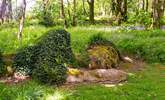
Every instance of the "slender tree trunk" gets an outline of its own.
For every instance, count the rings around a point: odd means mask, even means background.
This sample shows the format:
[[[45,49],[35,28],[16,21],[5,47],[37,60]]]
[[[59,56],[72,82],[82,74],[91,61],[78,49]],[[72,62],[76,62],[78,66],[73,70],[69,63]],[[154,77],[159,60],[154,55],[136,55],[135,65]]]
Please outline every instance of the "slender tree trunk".
[[[71,15],[71,13],[70,8],[71,8],[69,0],[67,0],[68,8],[68,13],[70,21],[72,20]]]
[[[25,19],[26,5],[26,0],[23,0],[22,11],[22,15],[19,22],[19,29],[17,35],[18,41],[19,39],[20,44],[22,44],[22,35],[24,24]]]
[[[145,0],[142,0],[142,10],[145,10]]]
[[[66,20],[64,8],[64,4],[63,0],[61,0],[61,15],[64,20],[64,28],[67,28],[67,20]]]
[[[116,1],[115,0],[111,0],[111,9],[112,15],[115,15],[116,17],[116,6],[117,8]]]
[[[1,5],[0,14],[1,23],[3,24],[4,22],[5,15],[6,11],[6,7],[7,3],[6,0],[3,0]]]
[[[150,1],[146,0],[146,8],[145,9],[147,13],[148,10],[149,2]]]
[[[11,0],[7,0],[7,8],[6,19],[9,23],[10,20],[12,20],[12,4]]]
[[[127,21],[127,0],[115,0],[114,2],[115,8],[114,6],[115,10],[115,14],[117,19],[117,23],[119,26],[122,22],[123,20],[123,22]]]
[[[161,18],[163,17],[164,13],[164,8],[163,10],[164,6],[163,8],[164,4],[165,6],[164,2],[165,4],[164,0],[152,0],[152,28],[155,29],[162,27],[161,26]]]
[[[89,19],[92,25],[93,23],[94,25],[94,0],[88,0],[89,8]]]
[[[122,10],[123,8],[122,15],[122,19],[124,22],[127,21],[127,0],[124,0],[123,2],[123,6]]]
[[[72,25],[75,26],[76,26],[76,0],[73,0],[73,18]]]
[[[84,15],[87,15],[87,12],[85,6],[85,0],[82,0],[83,7],[83,11]]]
[[[122,21],[122,8],[121,10],[122,5],[122,1],[120,0],[116,0],[116,12],[117,20],[117,24],[120,25]]]

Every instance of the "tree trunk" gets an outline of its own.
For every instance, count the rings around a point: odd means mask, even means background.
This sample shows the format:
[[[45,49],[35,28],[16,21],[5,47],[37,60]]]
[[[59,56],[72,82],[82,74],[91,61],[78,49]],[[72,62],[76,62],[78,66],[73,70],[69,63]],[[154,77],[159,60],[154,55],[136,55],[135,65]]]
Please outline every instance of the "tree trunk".
[[[92,25],[93,23],[94,25],[94,0],[88,0],[89,8],[89,19]]]
[[[114,1],[113,1],[115,13],[115,15],[117,19],[115,20],[117,20],[117,24],[120,25],[122,22],[123,20],[124,22],[127,21],[127,0],[116,0]]]
[[[142,10],[145,10],[145,0],[142,0]]]
[[[76,26],[76,0],[73,0],[73,18],[72,25],[75,26]]]
[[[87,15],[87,12],[85,8],[85,0],[82,0],[83,7],[83,11],[84,15]]]
[[[3,0],[1,5],[0,14],[1,23],[3,24],[4,22],[5,15],[7,2],[5,1],[7,0]]]
[[[111,8],[112,16],[116,14],[116,4],[114,0],[111,0]]]
[[[145,9],[147,13],[148,10],[149,2],[150,1],[146,0],[146,8]]]
[[[152,28],[155,29],[160,29],[161,25],[161,18],[163,17],[164,13],[164,8],[163,10],[164,6],[163,8],[165,2],[163,1],[165,0],[152,0]]]
[[[17,34],[17,37],[21,45],[22,43],[22,35],[24,24],[25,18],[26,4],[26,0],[23,0],[22,11],[22,15],[19,22],[19,30]]]
[[[122,14],[122,21],[125,21],[123,22],[127,21],[127,0],[124,0],[123,3],[123,8],[120,9],[123,9]]]
[[[67,28],[67,21],[65,15],[64,7],[64,3],[63,0],[61,0],[61,15],[64,21],[64,28]]]
[[[10,20],[12,20],[12,4],[11,0],[7,0],[8,2],[7,3],[7,7],[8,11],[6,16],[9,23]]]
[[[68,13],[70,21],[72,20],[71,15],[71,13],[70,8],[71,8],[69,0],[67,0],[68,8]]]

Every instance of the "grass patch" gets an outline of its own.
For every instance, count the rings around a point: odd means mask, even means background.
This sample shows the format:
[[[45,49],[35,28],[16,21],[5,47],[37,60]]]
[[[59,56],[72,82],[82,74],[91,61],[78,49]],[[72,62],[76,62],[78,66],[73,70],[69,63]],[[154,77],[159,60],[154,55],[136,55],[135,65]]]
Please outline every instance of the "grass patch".
[[[61,89],[60,91],[58,88],[57,88],[53,86],[43,85],[40,84],[32,80],[21,84],[11,85],[0,84],[0,90],[1,88],[0,95],[0,100],[52,100],[53,99],[58,100],[65,99],[67,95],[67,93]]]
[[[156,68],[159,66],[153,65],[152,66],[148,66],[147,69],[141,72],[136,74],[133,76],[129,77],[128,82],[123,85],[124,86],[106,87],[102,85],[93,84],[87,85],[81,85],[77,87],[76,87],[75,91],[76,90],[72,95],[68,97],[68,100],[149,100],[153,99],[157,100],[161,100],[165,99],[165,87],[164,85],[165,79],[163,78],[165,74],[164,75],[165,67],[163,71],[161,68]]]
[[[141,31],[127,31],[123,30],[113,31],[107,31],[103,29],[99,30],[94,28],[95,29],[87,29],[89,28],[83,29],[79,27],[78,27],[76,28],[72,28],[68,30],[71,34],[72,46],[72,48],[74,52],[79,54],[79,53],[83,55],[85,53],[85,49],[87,46],[89,40],[90,42],[90,37],[95,34],[101,34],[108,40],[112,41],[122,53],[127,53],[132,54],[138,57],[138,58],[142,58],[147,61],[152,63],[155,62],[159,62],[164,63],[165,61],[165,49],[162,48],[165,48],[165,32],[160,30]]]
[[[91,26],[89,27],[75,27],[67,29],[71,34],[71,43],[73,51],[76,54],[81,55],[81,58],[83,58],[83,54],[85,54],[85,49],[87,46],[91,36],[97,34],[101,34],[107,39],[113,42],[119,49],[122,53],[126,53],[133,54],[140,58],[142,58],[147,61],[150,62],[159,62],[164,63],[165,61],[165,35],[165,31],[158,30],[142,31],[134,31],[124,30],[112,31],[114,30],[110,27],[96,26]],[[4,52],[6,54],[11,53],[15,53],[20,47],[16,37],[17,28],[5,28],[7,29],[0,30],[1,37],[0,38],[0,47]],[[32,25],[34,26],[28,26],[24,28],[23,35],[23,41],[22,46],[33,45],[39,37],[40,37],[46,32],[51,29],[56,27],[47,27],[36,25]]]
[[[153,100],[151,99],[158,100],[164,100],[165,98],[165,87],[164,82],[165,84],[165,77],[164,79],[165,73],[165,65],[155,64],[153,65],[148,65],[144,70],[133,75],[128,78],[128,81],[121,86],[118,85],[114,87],[107,87],[103,85],[95,84],[79,85],[74,88],[70,89],[72,88],[67,89],[66,87],[64,88],[58,88],[53,86],[43,85],[40,84],[32,80],[27,82],[23,84],[11,85],[0,84],[0,90],[1,88],[0,95],[0,100],[51,100],[100,100],[121,100],[119,99],[126,100]]]

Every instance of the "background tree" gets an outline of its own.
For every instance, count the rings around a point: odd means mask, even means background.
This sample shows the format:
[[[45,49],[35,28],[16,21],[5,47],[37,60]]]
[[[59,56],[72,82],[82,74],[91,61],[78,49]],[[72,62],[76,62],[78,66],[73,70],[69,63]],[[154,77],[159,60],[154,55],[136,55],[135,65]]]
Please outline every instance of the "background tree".
[[[7,6],[6,19],[9,23],[10,20],[12,20],[12,1],[11,0],[7,0]]]
[[[165,0],[152,0],[152,28],[154,29],[162,27],[161,26],[161,20],[164,14],[164,10]]]
[[[127,19],[127,0],[116,0],[113,2],[115,6],[115,13],[117,18],[117,22],[119,26],[123,20],[125,22]]]
[[[6,6],[7,4],[6,0],[2,0],[0,12],[0,17],[2,25],[3,24],[5,19]]]
[[[94,0],[87,0],[87,1],[89,5],[89,19],[92,25],[93,23],[94,25]]]
[[[149,2],[150,1],[146,0],[146,8],[145,6],[146,13],[148,11],[149,3]]]
[[[61,17],[63,18],[64,22],[64,28],[65,28],[69,27],[67,26],[67,22],[65,14],[64,6],[64,2],[65,1],[61,0]]]
[[[75,26],[76,26],[76,0],[73,0],[73,18],[72,25]]]
[[[25,19],[26,5],[26,0],[23,0],[22,9],[22,15],[20,16],[19,23],[19,29],[18,30],[17,37],[20,42],[21,45],[22,39],[22,35],[24,24]]]

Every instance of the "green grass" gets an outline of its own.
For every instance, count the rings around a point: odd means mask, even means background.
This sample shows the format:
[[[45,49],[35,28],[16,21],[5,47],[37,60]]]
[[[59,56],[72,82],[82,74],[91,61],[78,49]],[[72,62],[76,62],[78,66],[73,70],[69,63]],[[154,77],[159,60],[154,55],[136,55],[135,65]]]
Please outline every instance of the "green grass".
[[[13,28],[9,27],[10,28],[4,28],[0,29],[0,36],[1,34],[0,41],[0,49],[2,49],[2,51],[6,54],[15,53],[19,48],[29,45],[33,45],[38,38],[42,36],[40,35],[42,35],[49,30],[53,28],[54,27],[49,28],[42,26],[36,25],[38,26],[28,26],[24,28],[23,32],[23,36],[22,45],[20,45],[18,40],[17,39],[17,35],[16,35],[18,30],[17,28]]]
[[[97,84],[92,84],[80,85],[76,86],[73,88],[59,88],[52,86],[42,85],[32,80],[24,83],[25,84],[10,85],[0,84],[0,90],[1,88],[0,95],[0,100],[30,100],[28,99],[35,100],[43,100],[41,99],[48,100],[52,100],[52,99],[49,98],[54,98],[53,100],[163,100],[165,99],[165,84],[164,86],[165,80],[165,65],[155,64],[151,65],[147,65],[145,69],[143,71],[136,73],[128,78],[128,81],[121,86],[122,85],[117,85],[114,87],[106,87],[105,85]]]
[[[48,98],[57,98],[57,100],[62,100],[60,99],[69,100],[127,100],[165,100],[165,84],[164,86],[165,80],[165,66],[160,68],[158,65],[147,65],[145,70],[138,73],[134,75],[129,77],[127,82],[122,86],[111,87],[106,87],[103,85],[96,84],[80,85],[72,89],[59,88],[51,86],[42,85],[32,80],[27,82],[23,84],[10,85],[0,84],[0,100],[24,100],[28,99],[37,100],[42,100],[40,99],[48,100]],[[104,30],[104,28],[100,26],[92,26],[90,27],[81,27],[69,28],[68,30],[71,34],[71,41],[73,52],[80,55],[85,62],[84,54],[85,56],[85,49],[87,46],[91,36],[98,33],[102,34],[107,39],[113,41],[122,53],[126,53],[133,54],[150,62],[158,62],[165,63],[165,32],[160,30],[140,31],[125,31],[127,30],[112,31],[108,29]],[[0,30],[0,47],[4,52],[6,54],[11,53],[15,53],[20,47],[16,37],[17,28],[4,28]],[[56,27],[49,28],[42,26],[38,26],[29,26],[24,28],[23,39],[22,45],[25,46],[29,45],[33,45],[39,37],[49,30]]]
[[[81,53],[81,54],[85,53],[85,49],[91,36],[92,36],[95,34],[103,34],[104,37],[108,40],[112,41],[122,53],[127,53],[132,54],[149,62],[159,62],[164,63],[165,61],[165,39],[165,31],[158,30],[142,31],[128,31],[124,30],[112,31],[107,29],[105,30],[101,28],[90,28],[92,29],[80,27],[75,27],[77,28],[72,28],[68,30],[71,34],[72,40],[72,48],[75,53]]]
[[[164,100],[165,98],[165,84],[164,86],[165,80],[164,78],[165,74],[165,68],[163,69],[156,68],[159,66],[154,65],[156,66],[147,66],[147,69],[134,75],[134,76],[129,77],[128,81],[126,84],[125,82],[123,86],[107,87],[103,86],[105,85],[97,85],[93,84],[89,85],[82,85],[76,88],[76,91],[69,97],[67,97],[71,100]]]
[[[142,31],[134,31],[124,30],[112,31],[112,29],[111,28],[107,26],[107,27],[100,26],[96,25],[98,26],[83,26],[75,27],[67,29],[71,34],[71,41],[73,52],[76,54],[82,55],[85,54],[85,47],[86,49],[91,36],[98,33],[103,34],[104,37],[114,42],[122,53],[127,53],[132,54],[149,62],[159,62],[164,63],[165,61],[165,35],[165,31],[158,30]],[[3,50],[5,54],[14,53],[21,47],[18,42],[16,38],[16,36],[17,28],[13,28],[9,27],[10,28],[6,28],[0,29],[0,35],[1,33],[0,42],[0,49],[2,49]],[[23,39],[22,46],[33,45],[39,37],[45,33],[47,31],[53,28],[58,28],[56,27],[46,27],[38,25],[32,25],[24,28],[23,35]]]
[[[48,100],[46,99],[54,96],[52,95],[56,95],[57,96],[53,98],[57,99],[66,98],[66,93],[62,89],[60,90],[55,88],[55,86],[52,86],[42,85],[32,80],[30,81],[28,81],[24,83],[12,85],[10,84],[11,85],[0,84],[0,90],[1,88],[0,95],[0,100]]]

